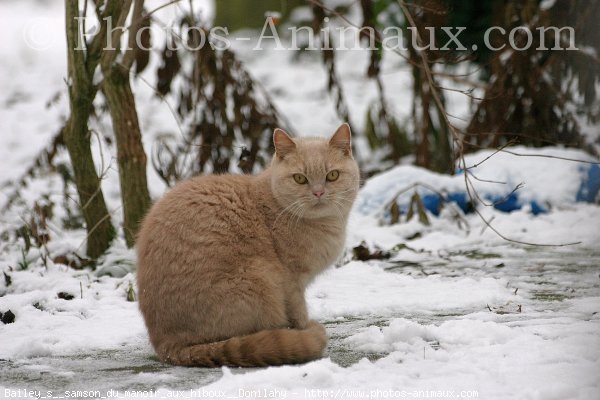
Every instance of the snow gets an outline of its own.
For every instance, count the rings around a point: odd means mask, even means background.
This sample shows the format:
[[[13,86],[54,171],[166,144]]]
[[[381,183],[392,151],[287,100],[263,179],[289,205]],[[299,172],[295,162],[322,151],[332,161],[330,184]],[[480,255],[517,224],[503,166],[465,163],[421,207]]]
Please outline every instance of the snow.
[[[465,156],[465,163],[474,177],[469,178],[473,186],[482,197],[491,196],[503,198],[522,183],[522,187],[517,192],[520,203],[536,202],[542,205],[564,207],[570,205],[576,200],[577,194],[586,178],[591,164],[583,164],[572,160],[581,160],[585,162],[596,162],[593,157],[580,150],[556,147],[538,148],[529,148],[522,146],[513,146],[495,154],[493,150],[482,150]],[[444,193],[466,193],[463,174],[452,176],[439,174],[414,166],[400,165],[374,177],[366,183],[367,190],[358,199],[355,208],[358,213],[366,215],[382,211],[383,207],[403,192],[397,201],[407,204],[414,191],[407,189],[416,184],[427,185],[416,188],[421,195],[434,193],[431,189]],[[547,158],[542,163],[539,158]]]
[[[449,280],[436,276],[424,279],[390,273],[364,262],[350,262],[343,267],[326,272],[308,291],[307,296],[311,301],[309,310],[310,314],[319,319],[331,319],[342,316],[347,317],[366,315],[379,315],[383,316],[396,313],[417,312],[424,313],[447,312],[454,309],[480,308],[482,304],[504,302],[511,298],[510,291],[506,290],[506,281],[485,278],[477,280],[467,277]],[[462,293],[469,292],[468,298],[455,296],[458,293]],[[359,303],[355,301],[358,292],[363,294]]]
[[[474,183],[482,193],[504,194],[523,181],[520,198],[552,204],[550,213],[534,216],[526,208],[508,214],[480,206],[483,216],[510,239],[548,244],[579,243],[562,247],[533,247],[507,242],[486,227],[478,216],[447,208],[426,227],[414,219],[388,226],[382,218],[383,207],[400,191],[419,181],[442,191],[465,190],[461,175],[448,177],[403,164],[366,180],[352,213],[345,256],[310,286],[306,292],[310,316],[325,324],[331,341],[324,358],[304,365],[256,369],[184,369],[160,364],[155,357],[136,303],[126,300],[130,284],[135,292],[135,255],[120,239],[99,262],[97,270],[76,270],[52,261],[52,257],[74,251],[84,255],[85,231],[63,229],[61,219],[66,216],[61,180],[54,173],[27,179],[19,200],[12,207],[3,207],[12,192],[11,183],[21,178],[35,155],[45,148],[64,121],[67,112],[62,2],[12,0],[0,2],[0,57],[7,61],[0,63],[0,125],[2,135],[0,179],[0,233],[16,229],[31,217],[33,203],[45,194],[55,204],[47,249],[33,248],[23,253],[23,243],[11,233],[0,241],[0,269],[10,277],[10,286],[0,275],[0,312],[13,311],[16,322],[0,325],[0,398],[38,398],[46,395],[84,398],[69,391],[98,390],[90,397],[136,397],[323,398],[349,399],[451,397],[494,399],[592,399],[600,394],[600,253],[599,206],[574,201],[585,172],[580,163],[531,155],[593,160],[580,151],[556,147],[540,149],[514,147],[506,150],[529,157],[500,152],[471,171],[479,178],[507,182],[503,184]],[[331,98],[325,92],[325,72],[317,53],[295,59],[285,52],[251,52],[252,43],[235,47],[253,75],[267,89],[297,135],[327,135],[339,124]],[[368,57],[363,51],[340,52],[337,65],[349,102],[353,123],[362,127],[369,102],[377,97],[374,84],[364,79]],[[146,151],[150,153],[155,137],[177,131],[176,123],[164,102],[155,98],[150,87],[139,81],[135,85]],[[410,71],[399,68],[391,56],[383,64],[387,95],[400,119],[409,115],[411,98],[399,94],[410,91]],[[121,223],[118,178],[113,164],[102,186],[116,227]],[[391,252],[390,260],[352,261],[352,248],[362,243]],[[94,137],[94,152],[99,169],[111,165],[115,149]],[[166,189],[150,168],[149,179],[152,197],[157,199]],[[452,115],[461,115],[468,105],[462,97],[451,97]],[[483,151],[466,156],[467,166],[483,161],[491,152]],[[110,121],[101,118],[93,127],[102,135],[110,135]],[[174,16],[168,8],[157,14],[167,23]],[[211,1],[205,1],[207,18],[212,18]],[[49,109],[46,105],[57,93],[61,94]],[[58,160],[67,161],[66,154],[58,154]],[[275,64],[281,73],[272,73]]]
[[[188,398],[200,396],[201,390],[221,396],[259,398],[271,392],[290,399],[343,395],[347,398],[423,393],[462,393],[489,399],[525,398],[530,399],[593,398],[600,386],[597,372],[600,365],[600,291],[598,287],[598,206],[578,205],[570,209],[536,217],[524,212],[507,214],[497,212],[496,219],[517,232],[527,228],[528,234],[539,240],[584,240],[584,244],[566,249],[546,251],[513,246],[488,233],[464,232],[444,217],[432,218],[432,227],[425,227],[414,221],[401,225],[378,227],[379,233],[354,227],[348,244],[369,238],[371,243],[387,250],[399,243],[407,243],[413,250],[402,249],[388,261],[348,262],[321,275],[306,292],[311,316],[326,324],[331,339],[326,358],[303,365],[251,370],[219,369],[195,374],[186,369],[163,366],[151,358],[153,354],[136,303],[126,301],[126,288],[135,278],[132,272],[120,278],[100,277],[88,270],[78,271],[50,263],[47,269],[36,262],[25,271],[9,271],[13,282],[0,299],[0,310],[11,309],[17,316],[16,322],[0,328],[0,359],[10,360],[2,383],[10,388],[81,390],[87,386],[86,374],[108,374],[101,371],[140,365],[139,372],[127,372],[125,381],[95,380],[97,390],[149,390],[160,399],[183,390]],[[134,258],[124,249],[108,256],[103,265]],[[51,377],[36,384],[19,380],[18,376],[37,376],[41,373]],[[419,265],[393,269],[396,261],[412,261]],[[407,241],[406,232],[421,231],[422,237]],[[58,291],[76,296],[71,300],[58,299]],[[469,257],[467,250],[477,251],[486,257]],[[132,354],[114,366],[110,360]],[[566,221],[574,221],[583,231],[574,230]],[[468,222],[474,227],[479,224],[474,216]],[[98,373],[94,365],[108,365]]]
[[[81,351],[92,348],[99,350],[114,348],[115,344],[120,345],[131,344],[135,338],[146,340],[145,330],[135,303],[126,302],[126,292],[129,282],[135,282],[135,277],[130,274],[119,280],[107,277],[96,278],[87,273],[74,273],[61,266],[56,266],[45,271],[33,270],[13,275],[14,295],[7,296],[2,302],[2,310],[9,309],[18,314],[19,323],[9,324],[4,327],[2,334],[4,341],[0,348],[0,358],[16,359],[61,354],[76,354]],[[78,300],[65,300],[57,297],[59,291],[75,296]],[[31,333],[23,336],[23,331]]]

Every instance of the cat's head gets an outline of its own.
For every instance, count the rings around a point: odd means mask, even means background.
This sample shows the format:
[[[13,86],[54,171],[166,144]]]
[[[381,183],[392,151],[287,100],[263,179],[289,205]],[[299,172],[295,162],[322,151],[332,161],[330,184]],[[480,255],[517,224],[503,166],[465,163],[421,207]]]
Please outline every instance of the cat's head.
[[[350,128],[347,124],[342,124],[331,138],[298,138],[292,139],[287,133],[280,129],[276,129],[273,136],[275,151],[271,167],[272,177],[271,183],[274,196],[281,207],[288,207],[287,211],[302,218],[342,217],[347,214],[356,196],[359,186],[359,170],[357,164],[352,156],[351,135]]]

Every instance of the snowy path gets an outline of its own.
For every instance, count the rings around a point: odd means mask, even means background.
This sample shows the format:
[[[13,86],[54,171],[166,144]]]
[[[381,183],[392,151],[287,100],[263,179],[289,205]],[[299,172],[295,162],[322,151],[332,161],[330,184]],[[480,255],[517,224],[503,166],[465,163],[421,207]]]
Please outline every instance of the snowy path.
[[[237,397],[242,389],[256,398],[264,390],[278,390],[290,397],[315,397],[320,395],[305,390],[335,391],[347,398],[366,398],[374,390],[412,393],[416,391],[449,391],[471,395],[476,392],[480,398],[593,398],[599,393],[600,341],[600,252],[589,249],[572,251],[524,250],[504,245],[483,250],[467,247],[409,256],[410,251],[403,250],[389,262],[354,262],[329,272],[311,287],[308,294],[312,313],[326,324],[330,339],[327,358],[306,365],[256,370],[234,370],[173,368],[157,362],[148,344],[135,306],[121,298],[121,310],[115,309],[106,316],[116,324],[127,323],[129,327],[106,337],[111,327],[93,326],[101,301],[85,303],[90,318],[73,319],[65,331],[86,332],[87,340],[70,342],[52,334],[52,325],[41,316],[41,310],[19,309],[21,318],[37,314],[35,331],[23,330],[18,321],[0,330],[0,357],[9,359],[0,362],[0,383],[6,388],[62,392],[66,390],[98,390],[102,395],[118,390],[158,390],[164,397],[182,389],[189,398],[199,393],[189,392],[211,384],[204,389]],[[106,278],[101,286],[107,288],[131,276],[122,279]],[[49,310],[60,320],[68,310]],[[11,347],[10,341],[23,343],[18,351]],[[65,280],[71,278],[72,273],[56,272]],[[13,273],[13,285],[19,285],[19,273]],[[5,296],[0,302],[3,309],[10,296]],[[94,349],[94,343],[103,343],[100,350]]]

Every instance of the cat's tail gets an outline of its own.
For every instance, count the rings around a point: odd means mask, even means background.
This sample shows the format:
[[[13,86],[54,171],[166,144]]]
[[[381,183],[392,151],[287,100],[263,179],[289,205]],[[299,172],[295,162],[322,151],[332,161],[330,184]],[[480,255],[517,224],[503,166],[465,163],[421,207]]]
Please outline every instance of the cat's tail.
[[[321,357],[327,342],[325,328],[320,324],[314,321],[310,321],[305,329],[277,329],[260,331],[249,335],[232,338],[218,342],[193,345],[186,347],[181,347],[165,344],[157,348],[158,356],[164,361],[176,365],[194,367],[215,367],[222,366],[259,367],[273,365],[304,363]]]

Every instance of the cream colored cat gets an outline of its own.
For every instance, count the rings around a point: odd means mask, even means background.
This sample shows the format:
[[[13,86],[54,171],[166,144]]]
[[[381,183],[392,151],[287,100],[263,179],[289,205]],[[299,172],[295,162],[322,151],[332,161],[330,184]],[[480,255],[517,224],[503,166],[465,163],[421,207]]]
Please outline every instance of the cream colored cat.
[[[147,326],[151,342],[162,361],[183,366],[261,366],[305,362],[321,357],[327,342],[324,326],[308,319],[304,295],[305,288],[315,276],[338,258],[343,249],[348,215],[359,186],[359,172],[351,151],[351,133],[348,125],[343,124],[329,140],[317,138],[292,139],[279,128],[274,133],[275,155],[269,168],[257,176],[214,175],[194,178],[179,184],[154,205],[144,220],[137,240],[139,304]]]

